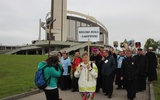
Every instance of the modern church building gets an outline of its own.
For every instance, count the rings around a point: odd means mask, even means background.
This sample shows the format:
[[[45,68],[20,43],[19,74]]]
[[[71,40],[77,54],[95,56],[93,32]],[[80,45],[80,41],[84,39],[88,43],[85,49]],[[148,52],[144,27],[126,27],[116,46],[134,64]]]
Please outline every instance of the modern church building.
[[[86,50],[88,45],[87,41],[79,41],[79,31],[78,33],[79,28],[83,28],[85,29],[87,27],[89,29],[94,27],[99,29],[98,35],[99,41],[94,41],[96,42],[91,41],[91,47],[96,46],[96,47],[100,47],[102,46],[106,48],[111,46],[109,45],[108,44],[108,32],[106,27],[100,22],[96,19],[94,17],[77,12],[73,11],[67,11],[67,0],[52,0],[51,5],[51,12],[47,14],[46,18],[46,22],[41,22],[40,20],[40,30],[43,29],[45,30],[45,33],[41,33],[41,31],[39,31],[39,39],[37,40],[33,40],[32,43],[25,46],[0,46],[0,53],[11,54],[42,54],[42,55],[46,54],[55,50],[57,51],[61,51],[64,50],[69,53],[70,52],[78,51],[82,52]],[[41,34],[46,34],[44,40],[41,40]]]

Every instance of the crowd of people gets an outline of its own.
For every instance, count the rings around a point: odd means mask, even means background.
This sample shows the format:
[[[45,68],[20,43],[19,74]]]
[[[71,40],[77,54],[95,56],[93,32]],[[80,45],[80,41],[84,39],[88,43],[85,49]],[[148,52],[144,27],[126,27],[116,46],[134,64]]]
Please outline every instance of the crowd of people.
[[[59,100],[59,95],[57,88],[59,87],[60,89],[64,91],[69,89],[73,92],[77,91],[81,92],[82,100],[94,100],[95,93],[99,92],[102,88],[102,92],[110,98],[112,98],[112,94],[114,93],[113,88],[114,84],[118,85],[117,86],[117,89],[126,89],[127,93],[127,99],[132,100],[136,97],[136,93],[141,91],[145,91],[146,89],[146,80],[148,77],[148,82],[150,83],[155,80],[157,80],[157,75],[156,71],[157,67],[157,60],[156,56],[154,52],[152,52],[152,47],[149,48],[149,52],[145,53],[144,52],[142,48],[138,48],[135,52],[135,48],[134,50],[134,54],[133,51],[129,49],[116,52],[113,48],[110,50],[105,50],[103,46],[99,48],[93,47],[92,51],[90,56],[87,52],[85,52],[81,55],[79,52],[75,52],[75,53],[72,59],[67,55],[66,51],[60,52],[56,56],[52,56],[52,60],[47,59],[46,62],[53,66],[50,71],[50,69],[49,68],[45,70],[46,74],[45,77],[48,78],[51,76],[51,80],[47,87],[44,89],[46,96],[47,100]],[[51,94],[55,93],[54,98]],[[50,72],[54,70],[54,73]],[[55,99],[56,96],[58,99]]]

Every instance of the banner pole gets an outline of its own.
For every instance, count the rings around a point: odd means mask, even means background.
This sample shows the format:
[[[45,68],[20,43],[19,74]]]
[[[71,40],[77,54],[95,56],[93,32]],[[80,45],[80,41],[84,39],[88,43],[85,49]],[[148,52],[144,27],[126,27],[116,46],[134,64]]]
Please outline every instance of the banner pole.
[[[88,63],[89,65],[90,57],[90,39],[88,39]],[[87,71],[87,81],[89,81],[89,68]]]

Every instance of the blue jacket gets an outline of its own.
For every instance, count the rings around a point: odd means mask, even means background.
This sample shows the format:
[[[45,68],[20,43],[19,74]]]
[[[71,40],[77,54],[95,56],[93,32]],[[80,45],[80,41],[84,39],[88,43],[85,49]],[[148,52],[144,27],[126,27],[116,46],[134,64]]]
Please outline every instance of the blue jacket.
[[[57,77],[60,77],[61,75],[61,71],[62,65],[59,64],[58,70],[57,71],[54,67],[54,64],[53,66],[49,66],[44,69],[44,77],[46,80],[51,76],[50,84],[49,82],[47,86],[48,87],[56,88],[57,86]],[[47,63],[45,62],[40,62],[38,65],[38,69],[41,69],[47,65]]]

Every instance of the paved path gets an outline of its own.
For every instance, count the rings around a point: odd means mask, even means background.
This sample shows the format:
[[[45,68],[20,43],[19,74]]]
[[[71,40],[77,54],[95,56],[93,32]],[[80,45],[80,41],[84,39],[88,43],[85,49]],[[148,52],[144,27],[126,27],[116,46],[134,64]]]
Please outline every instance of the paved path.
[[[119,90],[115,89],[116,87],[115,85],[114,88],[113,94],[111,99],[108,99],[108,97],[104,95],[100,90],[100,92],[95,94],[95,100],[128,100],[126,95],[126,93],[127,95],[126,90]],[[81,97],[79,92],[71,92],[71,90],[63,91],[62,92],[59,88],[60,96],[63,100],[81,100]],[[43,92],[33,95],[23,98],[19,99],[20,100],[46,100],[44,92]],[[149,93],[148,84],[147,87],[146,91],[140,92],[136,94],[136,98],[133,100],[149,100]]]

